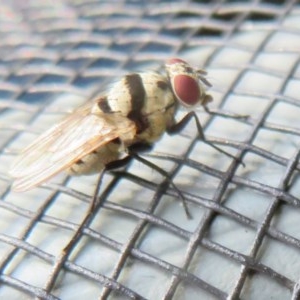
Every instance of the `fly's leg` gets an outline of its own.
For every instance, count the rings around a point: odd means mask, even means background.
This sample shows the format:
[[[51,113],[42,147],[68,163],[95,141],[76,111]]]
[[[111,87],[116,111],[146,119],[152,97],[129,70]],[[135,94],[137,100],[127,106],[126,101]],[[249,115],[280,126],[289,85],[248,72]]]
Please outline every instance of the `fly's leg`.
[[[93,212],[98,204],[97,202],[98,200],[98,196],[100,189],[102,181],[104,175],[107,171],[115,169],[120,168],[128,164],[132,159],[132,157],[128,156],[125,157],[125,158],[110,162],[105,167],[102,171],[98,178],[97,184],[93,194],[92,200],[89,207],[85,217],[78,228],[77,229],[71,240],[65,247],[63,251],[64,253],[68,253],[70,249],[74,245],[81,235],[81,233],[89,219],[92,216]]]
[[[100,203],[97,203],[98,199],[98,196],[100,189],[103,177],[106,171],[117,168],[121,167],[127,164],[132,158],[128,156],[123,159],[118,160],[110,163],[106,165],[104,169],[101,172],[98,178],[97,184],[93,194],[92,200],[84,218],[71,239],[68,243],[63,249],[60,255],[56,260],[51,274],[50,279],[47,283],[47,289],[52,289],[55,283],[57,276],[63,265],[67,260],[71,250],[78,241],[82,234],[83,229],[88,226],[89,223],[95,209]],[[101,201],[102,199],[98,200]]]
[[[198,132],[198,138],[218,151],[229,157],[242,163],[243,166],[245,166],[243,162],[242,162],[237,158],[229,153],[216,146],[212,143],[206,140],[203,130],[198,117],[194,111],[192,111],[187,114],[177,123],[168,128],[167,131],[170,135],[178,133],[189,123],[192,118],[195,120]]]
[[[86,227],[86,224],[92,215],[96,207],[100,203],[97,203],[98,199],[98,196],[102,181],[104,175],[106,171],[117,169],[127,165],[132,159],[135,159],[146,165],[159,173],[166,178],[176,191],[181,199],[182,200],[185,211],[188,218],[191,218],[191,215],[189,211],[187,206],[186,201],[182,193],[177,187],[174,183],[172,179],[167,172],[158,166],[143,158],[138,155],[137,152],[139,153],[151,150],[152,146],[148,144],[138,143],[128,148],[128,156],[118,160],[108,163],[102,171],[99,176],[95,190],[93,195],[92,200],[85,217],[76,231],[69,243],[64,247],[63,252],[65,254],[69,253],[70,250],[80,237],[83,229]]]
[[[181,199],[187,218],[191,219],[193,217],[192,216],[189,211],[186,201],[183,194],[182,193],[177,187],[167,172],[155,164],[140,156],[139,155],[138,153],[146,151],[146,149],[152,148],[152,146],[147,144],[137,144],[130,147],[129,147],[128,151],[128,155],[132,158],[133,158],[147,166],[151,168],[160,174],[167,180],[169,184],[173,186],[178,195]]]
[[[71,239],[63,249],[59,256],[57,257],[51,273],[49,277],[50,279],[46,284],[45,290],[50,290],[52,289],[54,285],[59,272],[68,258],[71,250],[78,241],[81,235],[82,231],[87,225],[90,221],[90,219],[95,208],[97,204],[97,196],[99,192],[103,177],[105,173],[106,169],[104,168],[101,172],[98,179],[96,187],[94,192],[93,197],[87,212],[83,220],[79,226]]]
[[[82,234],[82,232],[88,225],[95,209],[98,205],[98,196],[102,181],[104,175],[106,171],[115,169],[127,165],[132,159],[136,159],[141,162],[153,169],[164,176],[175,189],[182,200],[185,211],[188,218],[191,218],[185,199],[183,195],[173,182],[168,173],[156,165],[145,159],[140,157],[136,152],[143,152],[148,150],[152,148],[152,146],[147,144],[136,144],[128,149],[128,156],[122,159],[108,163],[102,171],[99,176],[96,187],[93,194],[92,200],[86,214],[84,218],[71,239],[68,243],[63,249],[61,253],[57,258],[53,267],[51,274],[50,279],[46,284],[46,289],[52,289],[54,285],[59,272],[64,264],[68,258],[71,250],[78,241]]]
[[[129,150],[129,155],[121,159],[108,163],[102,171],[100,175],[99,176],[96,187],[93,194],[92,200],[88,209],[85,217],[76,231],[69,243],[64,247],[63,252],[64,253],[68,253],[69,251],[73,246],[79,238],[81,235],[82,231],[86,225],[89,219],[92,215],[97,205],[98,197],[103,177],[105,173],[105,172],[123,167],[127,165],[132,159],[137,157],[135,155],[131,154],[131,150]],[[142,152],[147,151],[152,148],[152,146],[147,144],[140,144],[136,145],[131,148]],[[149,162],[148,166],[151,163]]]
[[[223,117],[228,118],[241,119],[245,119],[245,120],[249,118],[249,115],[241,115],[230,112],[221,112],[218,110],[213,110],[209,108],[205,105],[203,105],[204,111],[211,115],[214,115]]]
[[[128,156],[120,160],[109,163],[107,166],[111,169],[119,168],[127,164],[133,159],[135,159],[140,162],[159,173],[160,174],[168,181],[170,185],[172,185],[174,189],[182,200],[183,205],[186,215],[190,220],[192,217],[191,213],[190,213],[185,199],[181,191],[177,187],[167,172],[158,166],[144,158],[140,157],[138,153],[146,152],[150,151],[153,147],[152,145],[144,143],[138,143],[133,145],[128,148]]]
[[[95,208],[96,208],[97,204],[98,196],[102,181],[104,175],[107,170],[104,168],[101,172],[98,178],[96,187],[93,194],[92,200],[90,204],[86,214],[84,218],[74,234],[72,238],[67,245],[63,248],[63,253],[67,254],[80,237],[83,229],[87,226],[88,221],[92,215]]]

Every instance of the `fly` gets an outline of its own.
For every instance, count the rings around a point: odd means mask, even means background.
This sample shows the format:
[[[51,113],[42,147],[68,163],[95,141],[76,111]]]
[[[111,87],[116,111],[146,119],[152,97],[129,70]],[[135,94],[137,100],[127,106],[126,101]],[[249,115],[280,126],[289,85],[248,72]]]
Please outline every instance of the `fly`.
[[[23,150],[9,172],[15,179],[12,186],[13,190],[20,192],[28,190],[45,182],[60,172],[65,171],[72,175],[91,174],[114,168],[126,163],[132,158],[136,158],[152,167],[152,164],[138,155],[139,149],[150,149],[153,144],[160,139],[165,132],[172,134],[179,132],[193,117],[196,122],[200,138],[205,141],[200,122],[195,112],[191,111],[179,122],[175,122],[175,113],[180,105],[190,108],[200,104],[205,106],[212,101],[212,97],[206,93],[206,87],[211,85],[205,77],[206,72],[192,68],[186,61],[178,58],[170,58],[164,65],[166,73],[165,75],[156,72],[132,73],[123,77],[118,81],[103,95],[77,109],[71,114],[37,138],[33,143]],[[170,178],[169,180],[183,200],[186,213],[189,214],[184,198]],[[156,165],[155,169],[168,178],[166,173]],[[215,148],[224,153],[224,151],[209,143]]]

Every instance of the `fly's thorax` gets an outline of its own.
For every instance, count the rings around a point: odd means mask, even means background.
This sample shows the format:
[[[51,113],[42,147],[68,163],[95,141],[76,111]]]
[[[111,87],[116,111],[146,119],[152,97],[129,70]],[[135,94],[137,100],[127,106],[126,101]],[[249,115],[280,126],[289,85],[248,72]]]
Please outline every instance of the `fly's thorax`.
[[[146,96],[144,102],[142,109],[142,113],[145,115],[150,115],[148,114],[159,112],[157,111],[163,112],[167,108],[176,103],[175,101],[168,78],[158,73],[150,72],[140,74],[144,87]]]
[[[164,76],[158,73],[141,73],[140,75],[142,79],[145,91],[146,96],[140,113],[141,117],[140,118],[143,122],[144,126],[143,130],[139,131],[137,135],[137,139],[145,142],[152,143],[158,140],[163,134],[166,130],[174,121],[174,116],[176,108],[176,102],[169,83],[168,79]]]
[[[175,107],[173,106],[163,112],[162,111],[158,111],[147,116],[147,124],[148,124],[147,128],[143,131],[137,134],[135,140],[137,142],[145,142],[149,144],[151,144],[159,140],[166,131],[174,122]]]
[[[143,104],[146,93],[144,88],[143,81],[139,73],[132,73],[123,77],[118,81],[113,84],[109,90],[106,96],[106,101],[109,112],[114,113],[119,113],[125,117],[127,117],[133,109],[138,110]]]
[[[108,115],[119,114],[134,122],[136,129],[137,136],[135,140],[146,142],[156,141],[165,131],[168,126],[174,122],[174,115],[177,104],[168,79],[167,77],[155,72],[146,72],[144,73],[134,73],[126,75],[112,86],[106,95],[99,99],[96,106],[95,111],[97,110]]]
[[[104,113],[119,113],[124,116],[130,118],[130,115],[143,113],[146,114],[160,110],[162,110],[166,107],[170,106],[170,104],[174,103],[174,99],[168,78],[156,72],[146,72],[144,73],[134,73],[126,75],[112,85],[104,96],[100,97],[96,102],[95,112],[99,110]]]

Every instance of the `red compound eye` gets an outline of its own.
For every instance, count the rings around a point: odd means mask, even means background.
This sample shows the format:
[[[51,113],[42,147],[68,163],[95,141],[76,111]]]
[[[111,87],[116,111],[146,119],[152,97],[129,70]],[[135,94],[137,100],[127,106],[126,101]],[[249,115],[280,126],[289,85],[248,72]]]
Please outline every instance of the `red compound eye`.
[[[187,62],[179,58],[171,58],[167,60],[166,63],[168,65],[177,64],[175,63],[180,63],[187,64]]]
[[[172,85],[174,93],[178,100],[184,104],[184,105],[191,106],[195,105],[199,102],[200,96],[200,90],[198,82],[193,78],[190,76],[180,74],[182,75],[176,75],[173,80]]]

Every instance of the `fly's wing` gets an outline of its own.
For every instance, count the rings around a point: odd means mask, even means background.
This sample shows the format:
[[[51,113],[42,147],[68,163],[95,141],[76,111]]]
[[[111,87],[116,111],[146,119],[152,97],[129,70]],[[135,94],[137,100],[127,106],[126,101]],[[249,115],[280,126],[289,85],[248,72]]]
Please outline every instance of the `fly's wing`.
[[[91,108],[92,104],[89,104],[76,111],[40,136],[22,152],[10,171],[11,176],[16,178],[13,184],[13,189],[17,191],[25,191],[44,182],[61,171],[69,167],[78,160],[100,147],[116,138],[125,139],[129,139],[134,137],[136,130],[134,123],[128,119],[119,115],[115,114],[108,115],[104,114],[91,114]]]

